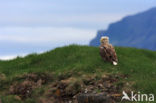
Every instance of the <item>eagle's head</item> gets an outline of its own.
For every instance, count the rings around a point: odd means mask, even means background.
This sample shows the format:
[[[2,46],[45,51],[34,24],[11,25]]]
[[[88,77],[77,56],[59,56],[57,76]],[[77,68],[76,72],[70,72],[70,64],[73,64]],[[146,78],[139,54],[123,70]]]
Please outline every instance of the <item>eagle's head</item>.
[[[109,43],[109,37],[105,36],[102,36],[100,40],[100,42],[105,44]]]

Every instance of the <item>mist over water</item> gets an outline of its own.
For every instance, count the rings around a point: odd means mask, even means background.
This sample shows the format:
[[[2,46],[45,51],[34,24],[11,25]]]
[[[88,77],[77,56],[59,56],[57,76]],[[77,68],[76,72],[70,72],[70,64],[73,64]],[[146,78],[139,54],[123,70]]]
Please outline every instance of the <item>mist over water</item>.
[[[73,44],[84,45],[88,45],[90,40],[96,35],[96,30],[88,29],[70,28],[65,28],[47,27],[34,27],[36,28],[28,27],[9,27],[5,28],[0,28],[0,50],[0,59],[4,59],[3,60],[15,58],[17,56],[22,56],[26,55],[30,53],[39,53],[54,49],[54,48],[68,45]]]

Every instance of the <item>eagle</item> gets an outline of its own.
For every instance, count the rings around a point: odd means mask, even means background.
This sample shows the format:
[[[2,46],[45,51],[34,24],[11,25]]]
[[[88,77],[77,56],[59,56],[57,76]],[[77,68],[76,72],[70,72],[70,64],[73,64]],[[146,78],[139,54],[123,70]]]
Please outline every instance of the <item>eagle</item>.
[[[106,61],[110,62],[114,65],[117,65],[118,63],[118,61],[116,53],[114,48],[109,42],[109,37],[105,36],[102,36],[100,40],[101,43],[100,48],[100,54],[103,60]]]

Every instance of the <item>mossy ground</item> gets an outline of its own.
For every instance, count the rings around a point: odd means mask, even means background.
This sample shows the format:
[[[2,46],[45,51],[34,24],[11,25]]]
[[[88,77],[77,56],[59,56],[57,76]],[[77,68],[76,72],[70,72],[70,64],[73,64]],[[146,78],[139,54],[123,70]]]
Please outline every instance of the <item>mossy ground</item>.
[[[14,81],[16,77],[20,75],[34,72],[45,73],[55,73],[56,76],[62,73],[69,72],[69,71],[78,76],[82,76],[77,73],[81,71],[81,74],[90,75],[94,74],[99,75],[103,73],[120,74],[128,75],[128,77],[130,77],[125,80],[124,81],[133,83],[133,87],[136,91],[140,91],[142,93],[151,93],[156,94],[156,52],[147,50],[133,48],[117,47],[115,48],[118,56],[119,62],[117,66],[113,66],[111,63],[105,62],[102,60],[99,54],[99,48],[97,47],[82,46],[74,45],[70,45],[72,46],[68,46],[54,49],[54,50],[46,52],[42,54],[31,54],[23,58],[19,57],[13,60],[5,61],[0,61],[0,74],[6,75],[4,76],[5,80],[0,80],[0,91],[5,91],[5,85],[11,84],[13,80]],[[1,92],[0,93],[3,103],[13,103],[17,103],[13,95],[3,95],[6,93]],[[34,98],[30,98],[24,101],[26,103],[33,103],[36,101],[32,99]],[[39,93],[37,92],[42,92],[42,89],[47,87],[44,87],[40,90],[36,90],[36,94],[34,91],[34,95]],[[3,77],[2,75],[1,78]]]

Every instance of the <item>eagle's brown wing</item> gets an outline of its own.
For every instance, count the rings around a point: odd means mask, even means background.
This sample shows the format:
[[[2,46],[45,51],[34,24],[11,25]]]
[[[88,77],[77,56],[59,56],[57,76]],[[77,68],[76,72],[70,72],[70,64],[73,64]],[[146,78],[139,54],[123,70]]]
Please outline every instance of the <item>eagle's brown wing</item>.
[[[106,54],[107,54],[106,50],[104,46],[100,46],[100,55],[102,58],[103,59],[106,61],[107,61],[107,57]]]
[[[103,59],[110,62],[116,61],[117,63],[117,58],[115,50],[113,46],[111,45],[103,45],[105,46],[100,46],[100,54]]]
[[[110,48],[111,60],[117,62],[118,62],[117,56],[114,48],[111,44],[110,46],[109,44]]]

